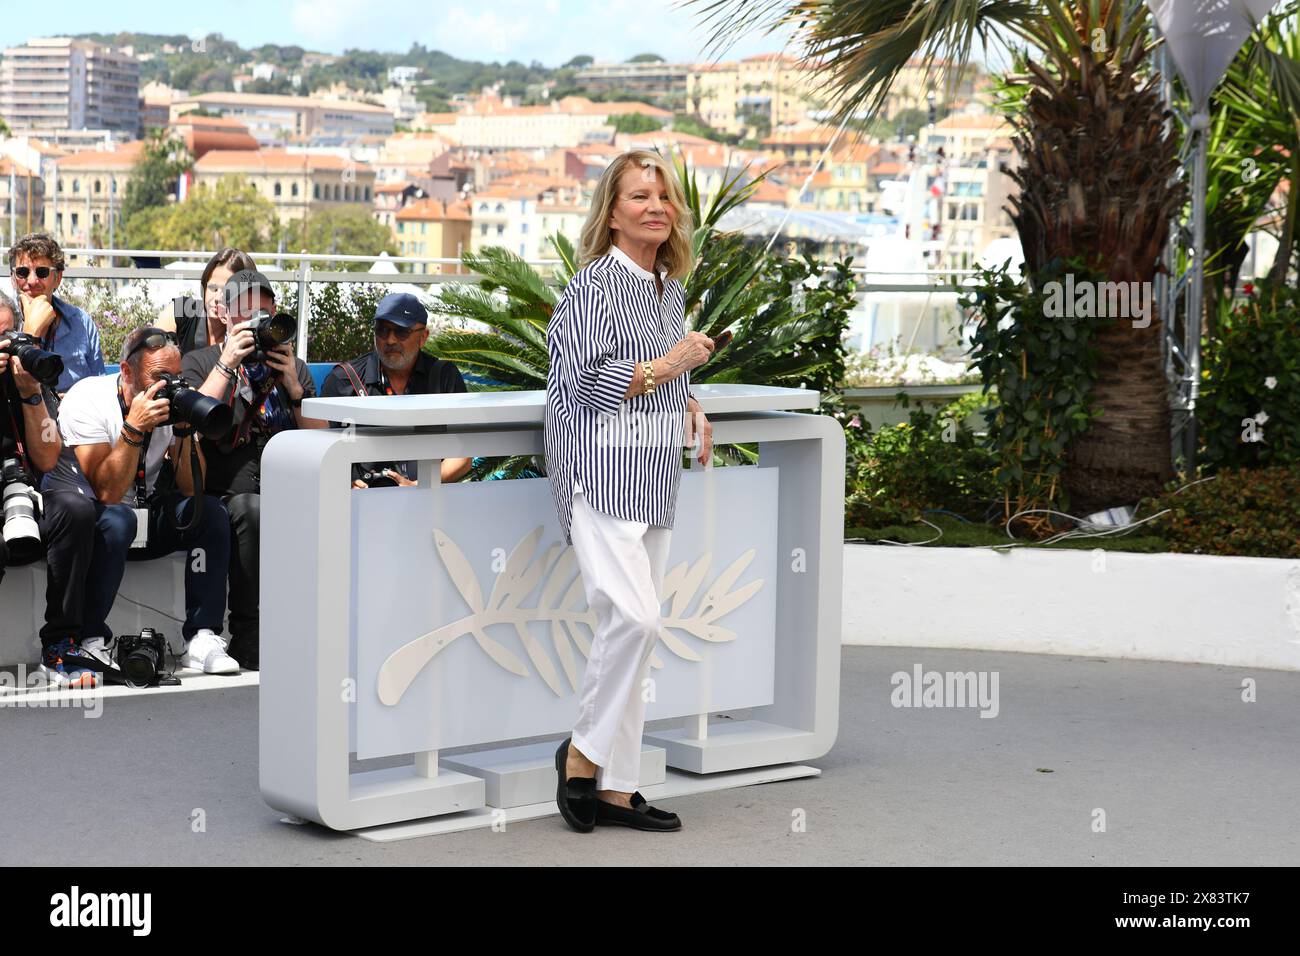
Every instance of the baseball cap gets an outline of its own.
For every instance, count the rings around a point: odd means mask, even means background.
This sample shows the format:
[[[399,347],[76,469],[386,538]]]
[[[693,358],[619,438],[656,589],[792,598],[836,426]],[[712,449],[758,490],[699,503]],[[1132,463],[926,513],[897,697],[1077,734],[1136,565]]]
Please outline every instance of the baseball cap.
[[[267,295],[274,299],[275,294],[270,282],[260,271],[244,269],[234,273],[226,282],[223,292],[226,305],[228,309],[239,299],[243,297],[252,297],[258,289],[264,290]]]
[[[427,325],[428,312],[415,295],[408,293],[390,293],[380,300],[373,318],[375,322],[386,321],[398,326],[408,328],[418,325]]]

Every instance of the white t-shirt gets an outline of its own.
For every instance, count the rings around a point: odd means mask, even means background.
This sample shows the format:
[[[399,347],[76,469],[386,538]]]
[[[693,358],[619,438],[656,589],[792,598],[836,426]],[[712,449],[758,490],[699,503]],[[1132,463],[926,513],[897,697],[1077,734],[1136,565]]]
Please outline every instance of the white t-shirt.
[[[71,488],[93,497],[94,492],[73,451],[74,446],[105,443],[115,447],[120,438],[124,421],[117,394],[119,375],[115,373],[79,380],[67,393],[60,405],[58,423],[64,447],[54,468],[46,477],[43,488],[50,490]],[[153,490],[164,458],[173,440],[172,426],[157,426],[151,434],[146,459],[146,491]],[[121,503],[135,504],[134,476]]]

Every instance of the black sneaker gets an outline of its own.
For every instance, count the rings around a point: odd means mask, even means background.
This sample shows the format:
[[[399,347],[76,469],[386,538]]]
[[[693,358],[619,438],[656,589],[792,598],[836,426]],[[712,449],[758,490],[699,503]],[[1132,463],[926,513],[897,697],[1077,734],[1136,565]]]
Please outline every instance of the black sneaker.
[[[259,671],[259,644],[256,638],[250,639],[242,637],[233,637],[230,642],[227,651],[237,662],[242,670]]]

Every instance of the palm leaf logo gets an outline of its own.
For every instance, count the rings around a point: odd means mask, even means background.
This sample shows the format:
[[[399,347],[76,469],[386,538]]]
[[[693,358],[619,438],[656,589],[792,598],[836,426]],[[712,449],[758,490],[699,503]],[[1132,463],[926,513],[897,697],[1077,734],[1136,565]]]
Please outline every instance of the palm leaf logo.
[[[434,531],[435,548],[450,578],[471,613],[415,639],[393,652],[380,667],[376,688],[382,704],[397,705],[421,670],[453,641],[468,634],[496,665],[520,677],[531,676],[524,658],[487,634],[490,627],[512,626],[529,664],[557,697],[578,689],[582,676],[574,650],[588,658],[591,645],[582,628],[594,634],[595,614],[585,607],[585,592],[572,547],[554,543],[539,555],[538,548],[544,529],[540,524],[524,535],[511,551],[486,600],[472,566],[456,543],[441,528]],[[663,580],[661,603],[671,600],[671,610],[662,620],[659,639],[670,652],[686,661],[701,662],[699,653],[671,630],[681,630],[705,642],[720,643],[736,640],[736,633],[719,625],[718,621],[753,597],[764,586],[761,578],[732,589],[756,555],[750,548],[706,585],[693,610],[687,612],[710,573],[713,557],[711,552],[669,569]],[[553,659],[527,625],[535,621],[548,622]],[[542,582],[536,607],[525,608],[519,605]],[[663,667],[662,660],[652,654],[651,667]]]

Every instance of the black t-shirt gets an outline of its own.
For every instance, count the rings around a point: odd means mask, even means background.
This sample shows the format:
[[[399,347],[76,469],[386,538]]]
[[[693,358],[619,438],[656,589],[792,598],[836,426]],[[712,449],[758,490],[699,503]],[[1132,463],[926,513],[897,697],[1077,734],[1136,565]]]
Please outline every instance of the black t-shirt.
[[[174,315],[177,339],[182,355],[208,346],[207,322],[202,301],[187,295],[174,298]]]
[[[249,393],[242,374],[239,386],[227,385],[224,396],[234,413],[231,431],[218,442],[204,437],[201,442],[206,464],[205,491],[220,496],[244,493],[260,493],[260,457],[265,443],[275,432],[298,426],[290,423],[281,427],[265,426],[247,397]],[[221,345],[213,345],[187,352],[182,360],[181,375],[194,387],[200,387],[215,368],[221,352]],[[293,411],[283,387],[276,385],[265,399],[282,416],[287,412],[287,421],[293,422]],[[315,396],[315,385],[307,366],[301,359],[295,359],[299,380],[303,388],[304,398]]]
[[[402,394],[439,394],[468,392],[462,374],[454,364],[422,352],[417,357],[405,390]],[[376,352],[372,351],[348,362],[365,388],[365,394],[375,396],[394,394]],[[337,365],[322,382],[321,397],[350,397],[358,394],[355,386],[345,371]],[[417,478],[417,465],[415,461],[358,463],[353,466],[353,476],[358,479],[366,469],[380,471],[385,468],[390,468],[413,480]],[[333,427],[338,427],[340,423],[332,422]]]

